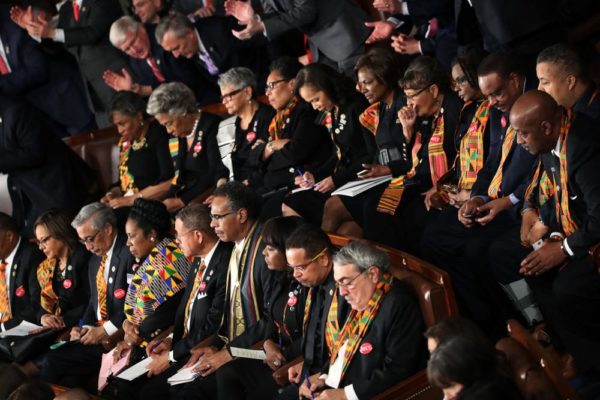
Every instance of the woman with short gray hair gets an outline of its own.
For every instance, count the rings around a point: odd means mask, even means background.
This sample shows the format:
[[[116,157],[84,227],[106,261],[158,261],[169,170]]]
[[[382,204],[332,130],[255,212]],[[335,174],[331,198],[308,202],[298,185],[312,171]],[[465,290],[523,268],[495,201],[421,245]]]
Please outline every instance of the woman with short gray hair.
[[[155,117],[158,122],[165,127],[171,136],[169,143],[171,154],[175,156],[175,173],[168,196],[163,202],[167,207],[168,211],[172,213],[182,208],[191,201],[205,197],[205,192],[212,187],[226,182],[230,173],[222,162],[217,143],[217,130],[220,119],[216,115],[204,112],[197,107],[194,95],[188,87],[178,82],[170,82],[158,86],[151,95],[148,102],[147,113]]]
[[[255,99],[256,79],[255,75],[250,69],[243,67],[235,67],[222,74],[219,78],[218,83],[221,93],[221,100],[230,115],[235,116],[222,122],[219,128],[219,142],[233,142],[231,153],[231,165],[234,179],[242,182],[250,186],[256,186],[256,183],[261,181],[261,177],[256,168],[248,164],[248,158],[251,150],[258,139],[267,140],[269,124],[275,114],[274,110],[269,106],[260,103]]]

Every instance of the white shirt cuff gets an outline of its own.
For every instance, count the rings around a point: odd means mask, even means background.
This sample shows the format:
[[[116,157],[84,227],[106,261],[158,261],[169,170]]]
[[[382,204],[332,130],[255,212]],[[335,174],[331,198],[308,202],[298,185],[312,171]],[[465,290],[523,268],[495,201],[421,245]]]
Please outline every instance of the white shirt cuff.
[[[560,237],[558,238],[564,239],[564,235],[560,232],[553,232],[548,236],[551,238]]]
[[[118,331],[118,328],[110,321],[108,321],[103,324],[103,327],[109,337]]]
[[[328,376],[328,374],[323,374],[319,376],[319,379],[323,380],[327,380]]]
[[[563,246],[565,250],[566,250],[569,255],[569,256],[573,257],[574,256],[574,252],[571,249],[568,243],[568,241],[569,240],[565,239],[563,241]]]
[[[352,383],[351,385],[345,386],[344,389],[345,394],[348,400],[359,400],[359,399],[355,392]]]
[[[6,329],[4,323],[2,323],[1,325],[0,323],[0,328],[2,332],[6,332]]]
[[[63,29],[55,29],[55,33],[54,40],[56,42],[65,43],[65,34]]]
[[[520,199],[512,193],[509,196],[509,198],[511,202],[512,205],[518,204],[520,201]]]
[[[403,16],[404,15],[409,15],[409,11],[408,6],[406,2],[407,1],[402,1],[401,6]]]
[[[169,361],[172,362],[176,362],[176,359],[174,357],[174,352],[172,349],[169,353],[168,358],[169,356]]]
[[[423,55],[423,52],[421,46],[421,42],[419,39],[418,44],[419,54]]]

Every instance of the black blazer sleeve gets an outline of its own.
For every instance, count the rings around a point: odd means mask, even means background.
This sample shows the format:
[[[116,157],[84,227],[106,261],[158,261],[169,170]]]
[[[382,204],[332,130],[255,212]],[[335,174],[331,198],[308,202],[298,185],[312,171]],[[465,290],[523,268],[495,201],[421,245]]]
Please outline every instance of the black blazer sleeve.
[[[112,23],[122,15],[121,9],[117,0],[84,0],[82,7],[88,8],[88,12],[87,19],[89,24],[85,26],[73,28],[68,28],[64,29],[65,41],[65,46],[69,47],[94,44],[98,43],[107,37]],[[61,12],[59,17],[58,28],[62,28],[66,26],[65,18],[72,14],[72,11],[68,13],[64,12],[61,7]],[[70,3],[65,3],[63,7],[70,7]]]
[[[265,31],[267,36],[271,40],[292,29],[298,29],[303,26],[309,25],[317,20],[318,14],[317,0],[291,0],[284,3],[289,3],[289,9],[279,13],[273,6],[273,1],[265,0],[261,0],[261,4],[265,12],[262,17],[263,22],[265,26]]]

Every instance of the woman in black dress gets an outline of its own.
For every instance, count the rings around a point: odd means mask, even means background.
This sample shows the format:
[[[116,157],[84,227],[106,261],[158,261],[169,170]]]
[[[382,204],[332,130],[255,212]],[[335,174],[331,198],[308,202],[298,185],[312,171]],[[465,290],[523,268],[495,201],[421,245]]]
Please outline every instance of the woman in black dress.
[[[224,161],[232,170],[234,180],[240,181],[251,187],[258,187],[262,185],[262,176],[248,161],[251,149],[258,140],[268,141],[268,127],[276,111],[271,107],[257,101],[255,97],[257,83],[255,75],[250,69],[243,67],[235,67],[221,75],[218,82],[221,92],[221,99],[227,110],[232,117],[221,122],[217,136],[219,140],[219,145],[221,149],[231,146],[230,157],[225,154]]]
[[[266,91],[270,104],[277,112],[269,124],[267,141],[257,140],[251,151],[249,161],[251,166],[258,169],[263,178],[263,185],[256,190],[263,197],[262,219],[281,214],[281,204],[284,197],[294,186],[295,177],[310,171],[318,181],[330,175],[337,160],[330,137],[325,127],[316,123],[317,113],[306,103],[295,96],[293,91],[295,78],[302,66],[297,60],[289,57],[282,57],[271,64],[266,86]]]
[[[169,141],[169,149],[171,154],[175,159],[175,172],[167,198],[163,201],[169,212],[173,213],[182,208],[191,201],[201,200],[208,195],[207,190],[226,182],[229,176],[229,172],[222,162],[217,143],[217,130],[220,119],[216,115],[204,112],[197,108],[193,93],[187,86],[178,82],[172,82],[161,85],[153,91],[148,102],[147,112],[156,118],[160,124],[164,126],[172,137]]]
[[[247,348],[264,339],[263,347],[267,357],[264,362],[240,358],[225,364],[217,370],[218,399],[241,399],[245,398],[256,399],[260,398],[269,399],[275,397],[278,387],[272,376],[272,372],[301,354],[304,308],[308,289],[295,280],[287,264],[285,253],[285,242],[294,230],[302,224],[302,219],[295,217],[277,217],[266,222],[262,231],[263,239],[266,244],[263,255],[269,269],[278,272],[275,278],[274,289],[267,303],[266,315],[240,336],[230,343],[230,346]]]
[[[104,196],[101,201],[114,209],[132,206],[135,199],[140,197],[162,200],[168,192],[174,172],[173,165],[173,160],[169,152],[169,138],[165,129],[155,119],[147,119],[145,114],[146,102],[141,96],[129,91],[121,91],[116,94],[111,105],[111,117],[121,137],[118,144],[120,157],[119,170],[119,179]]]
[[[311,189],[290,194],[284,201],[283,210],[283,215],[300,215],[313,224],[321,225],[324,204],[332,191],[350,181],[358,179],[356,174],[363,169],[362,164],[372,160],[376,150],[374,135],[360,124],[359,116],[369,104],[364,97],[355,91],[353,82],[329,66],[322,64],[312,64],[303,68],[296,77],[295,88],[296,95],[303,99],[319,112],[317,122],[321,125],[326,127],[335,145],[337,162],[332,174],[317,182],[312,172],[305,172],[303,176],[296,176],[296,184],[302,188]]]

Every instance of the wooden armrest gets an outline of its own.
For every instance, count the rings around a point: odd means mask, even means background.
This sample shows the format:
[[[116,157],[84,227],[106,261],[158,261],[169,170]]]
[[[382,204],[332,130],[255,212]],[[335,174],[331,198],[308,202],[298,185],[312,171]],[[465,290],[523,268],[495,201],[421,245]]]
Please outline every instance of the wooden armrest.
[[[262,340],[251,346],[252,351],[253,350],[262,350],[264,347],[264,342],[267,340]]]
[[[374,397],[374,400],[416,399],[423,400],[439,400],[443,396],[442,391],[432,386],[429,382],[427,378],[426,370],[423,370],[397,384]]]
[[[288,369],[302,362],[303,362],[303,357],[300,356],[287,363],[275,371],[274,371],[272,375],[277,384],[281,386],[285,386],[289,384],[288,373]]]
[[[124,331],[121,327],[118,331],[111,335],[107,338],[101,341],[101,343],[104,348],[107,352],[110,351],[115,348],[118,343],[123,340],[124,336]]]
[[[203,192],[198,196],[191,200],[190,203],[198,203],[202,204],[209,196],[211,196],[215,189],[215,187],[211,187]]]
[[[63,341],[70,341],[70,333],[71,329],[69,328],[70,329],[66,329],[56,338],[55,343],[57,343]]]

